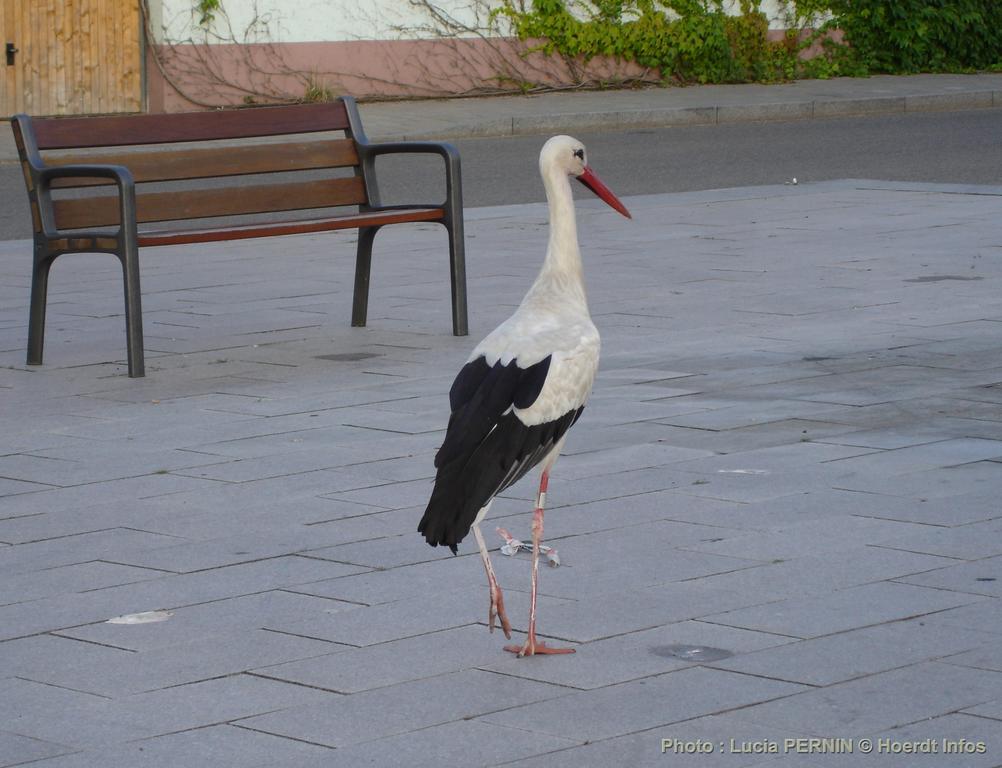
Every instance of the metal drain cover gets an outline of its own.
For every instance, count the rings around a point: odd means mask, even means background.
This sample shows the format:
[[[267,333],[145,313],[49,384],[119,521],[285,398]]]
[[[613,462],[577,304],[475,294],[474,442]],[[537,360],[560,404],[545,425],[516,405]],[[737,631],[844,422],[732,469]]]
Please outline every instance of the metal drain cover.
[[[664,657],[672,657],[691,662],[707,662],[721,660],[733,656],[733,653],[725,649],[703,646],[677,645],[656,646],[650,649],[651,653]]]

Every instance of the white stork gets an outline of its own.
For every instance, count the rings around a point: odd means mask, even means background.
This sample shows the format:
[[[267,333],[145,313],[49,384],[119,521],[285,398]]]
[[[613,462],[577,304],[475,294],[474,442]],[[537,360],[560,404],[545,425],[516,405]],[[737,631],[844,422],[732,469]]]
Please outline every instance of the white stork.
[[[628,219],[629,211],[587,166],[584,145],[570,136],[554,136],[541,149],[539,163],[549,205],[550,231],[548,248],[541,271],[517,310],[476,347],[450,389],[451,414],[445,439],[435,458],[437,473],[432,495],[418,528],[431,546],[448,545],[455,555],[458,544],[472,528],[482,556],[490,591],[489,627],[492,632],[498,618],[507,639],[512,636],[502,597],[479,525],[487,513],[494,497],[539,464],[542,469],[532,526],[533,551],[529,626],[525,645],[504,647],[520,656],[574,652],[571,648],[550,648],[536,638],[535,628],[539,554],[548,477],[570,428],[580,416],[592,388],[599,362],[600,338],[588,311],[570,181],[574,177]]]

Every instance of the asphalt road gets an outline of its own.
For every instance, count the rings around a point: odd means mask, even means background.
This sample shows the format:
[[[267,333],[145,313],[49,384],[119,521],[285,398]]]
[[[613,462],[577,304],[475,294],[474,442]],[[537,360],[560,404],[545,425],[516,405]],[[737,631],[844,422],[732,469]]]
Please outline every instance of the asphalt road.
[[[985,184],[1002,184],[1002,109],[950,113],[917,113],[895,116],[768,123],[745,123],[578,135],[587,145],[590,165],[619,196],[781,183],[795,177],[801,182],[849,178]],[[463,158],[464,196],[468,206],[478,206],[537,201],[545,198],[536,166],[537,153],[546,137],[520,137],[501,140],[473,140],[457,142]]]
[[[610,133],[581,133],[588,148],[590,162],[602,179],[620,196],[780,183],[795,177],[801,182],[845,178],[988,184],[1002,184],[1002,109],[947,113],[915,113],[891,116],[769,123],[743,123]],[[536,165],[537,151],[546,137],[534,136],[456,141],[463,157],[464,203],[470,207],[540,201],[544,196]],[[387,165],[383,190],[384,202],[403,202],[412,199],[433,199],[442,193],[427,182],[439,174],[427,172],[434,159],[383,160]],[[0,164],[0,239],[30,238],[27,204],[18,166]]]

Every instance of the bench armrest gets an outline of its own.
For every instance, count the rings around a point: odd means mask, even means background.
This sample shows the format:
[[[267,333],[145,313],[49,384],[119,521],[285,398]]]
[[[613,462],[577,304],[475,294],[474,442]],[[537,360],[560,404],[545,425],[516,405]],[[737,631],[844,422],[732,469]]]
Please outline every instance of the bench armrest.
[[[39,204],[39,211],[43,233],[47,237],[57,237],[61,234],[56,226],[51,198],[52,180],[64,178],[106,178],[114,180],[117,186],[120,210],[120,229],[127,226],[129,231],[135,231],[136,215],[134,178],[128,168],[120,165],[100,164],[81,164],[54,166],[37,166],[31,163]]]
[[[449,216],[460,215],[462,208],[461,170],[459,150],[450,143],[427,141],[400,141],[396,142],[364,143],[358,142],[357,148],[366,178],[370,199],[370,207],[374,209],[380,208],[374,161],[377,156],[391,154],[436,154],[442,157],[445,163],[446,185],[446,200],[432,207],[445,207]],[[426,203],[416,207],[429,207]],[[404,206],[392,206],[398,208]]]
[[[444,142],[422,141],[400,141],[394,142],[368,143],[359,145],[359,150],[364,154],[415,153],[435,153],[449,159],[454,158],[458,163],[459,157],[458,150],[451,144]]]

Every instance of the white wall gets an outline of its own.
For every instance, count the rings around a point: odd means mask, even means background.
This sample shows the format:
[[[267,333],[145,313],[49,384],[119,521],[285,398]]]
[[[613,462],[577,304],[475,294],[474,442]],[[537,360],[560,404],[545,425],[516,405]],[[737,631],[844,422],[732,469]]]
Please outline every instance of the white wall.
[[[220,0],[235,38],[239,42],[266,41],[276,43],[363,40],[392,40],[416,35],[400,33],[399,27],[417,31],[428,22],[428,15],[415,0]],[[192,10],[196,0],[149,0],[154,31],[159,40],[182,41],[191,38],[201,40],[203,35],[197,24],[198,19]],[[475,24],[477,6],[483,14],[485,8],[500,5],[496,0],[430,0],[437,6],[466,24]],[[786,28],[779,10],[783,0],[763,0],[761,7],[770,19],[770,27]],[[232,42],[221,15],[214,28],[218,36]],[[731,11],[738,7],[738,0],[730,0]]]

